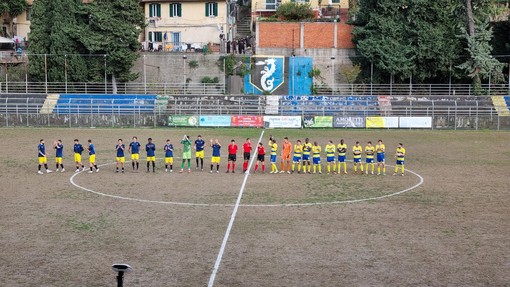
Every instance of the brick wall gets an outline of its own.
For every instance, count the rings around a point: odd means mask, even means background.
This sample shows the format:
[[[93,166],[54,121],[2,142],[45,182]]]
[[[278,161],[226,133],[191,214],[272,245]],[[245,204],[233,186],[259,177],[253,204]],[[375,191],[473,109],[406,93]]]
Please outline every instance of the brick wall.
[[[346,49],[354,48],[352,41],[352,26],[344,23],[335,23],[331,22],[323,23],[313,23],[265,22],[257,22],[258,26],[257,36],[258,38],[258,48],[287,48],[296,49],[300,48],[331,49],[331,48]],[[335,24],[337,28],[337,38],[335,47]]]
[[[295,23],[267,22],[260,22],[259,27],[259,47],[291,48],[300,48],[300,23]]]

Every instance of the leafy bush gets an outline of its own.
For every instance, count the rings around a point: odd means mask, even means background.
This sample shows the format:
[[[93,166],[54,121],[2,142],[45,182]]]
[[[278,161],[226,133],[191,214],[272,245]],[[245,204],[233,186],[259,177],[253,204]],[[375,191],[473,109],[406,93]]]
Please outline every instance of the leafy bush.
[[[283,20],[290,21],[296,21],[311,20],[315,16],[309,3],[302,3],[288,2],[282,4],[278,7],[276,11],[275,16]]]
[[[201,83],[219,83],[219,78],[217,77],[211,78],[207,76],[202,78]]]

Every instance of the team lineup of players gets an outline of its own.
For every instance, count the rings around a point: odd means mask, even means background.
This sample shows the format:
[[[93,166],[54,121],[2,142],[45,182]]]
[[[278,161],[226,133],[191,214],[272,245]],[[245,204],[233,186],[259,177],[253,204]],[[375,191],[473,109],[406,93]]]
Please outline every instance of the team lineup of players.
[[[277,165],[278,147],[278,140],[270,135],[268,148],[270,153],[271,174],[282,173],[322,173],[321,157],[323,149],[316,141],[312,142],[307,138],[302,142],[298,139],[293,145],[286,136],[282,141],[280,155],[281,161],[280,171]],[[352,148],[352,157],[354,174],[375,174],[375,168],[377,164],[377,175],[386,175],[385,155],[386,149],[382,140],[378,140],[375,146],[369,140],[364,149],[357,140]],[[342,138],[336,146],[331,139],[324,148],[324,152],[326,156],[327,174],[347,174],[347,162],[348,146]],[[196,169],[203,171],[206,143],[200,134],[193,143],[186,134],[180,142],[183,146],[182,159],[180,173],[191,172],[192,147],[195,152]],[[115,148],[116,156],[116,172],[125,173],[125,159],[126,153],[130,153],[132,169],[136,171],[139,167],[140,153],[142,146],[135,135],[127,147],[120,138]],[[82,154],[85,150],[89,155],[89,173],[99,172],[95,157],[96,153],[94,145],[89,138],[88,145],[84,146],[75,138],[73,149],[76,172],[84,171],[85,167],[82,161]],[[221,145],[217,139],[211,139],[209,145],[212,150],[212,154],[210,166],[210,173],[219,173],[221,157]],[[156,172],[156,146],[153,142],[152,138],[148,138],[145,148],[147,172]],[[168,138],[163,148],[164,154],[165,172],[173,172],[174,154],[174,146]],[[228,156],[227,173],[235,173],[238,149],[237,144],[233,138],[228,146]],[[403,176],[405,171],[404,162],[406,152],[403,144],[399,142],[395,155],[396,163],[393,176],[399,172]],[[43,165],[47,173],[53,172],[47,166],[47,154],[44,140],[41,138],[38,148],[38,174],[44,174],[41,170]],[[54,141],[56,171],[64,172],[63,157],[64,147],[61,140]],[[259,142],[256,148],[257,159],[254,169],[255,173],[261,166],[261,172],[265,173],[265,159],[266,151],[263,143]],[[253,150],[251,139],[247,138],[243,144],[243,173],[247,172],[250,158]],[[365,169],[362,160],[363,154],[365,158]]]

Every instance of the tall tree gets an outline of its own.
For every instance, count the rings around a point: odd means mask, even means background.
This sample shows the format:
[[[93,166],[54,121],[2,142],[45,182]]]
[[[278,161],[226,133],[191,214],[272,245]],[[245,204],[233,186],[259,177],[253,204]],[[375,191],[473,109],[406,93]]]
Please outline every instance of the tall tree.
[[[77,39],[81,36],[76,33],[79,19],[75,17],[80,5],[82,5],[80,0],[61,0],[57,1],[45,0],[34,1],[33,14],[31,25],[31,32],[29,36],[31,43],[28,50],[31,54],[29,61],[31,75],[36,80],[42,80],[47,75],[49,82],[65,82],[63,81],[78,82],[85,81],[87,76],[86,69],[86,60],[79,55],[86,52],[82,47]]]
[[[28,4],[26,0],[2,0],[0,3],[0,15],[4,18],[9,18],[9,26],[11,30],[13,26],[13,19],[21,14],[28,9]]]
[[[396,76],[396,80],[402,81],[411,77],[418,82],[444,78],[448,77],[452,71],[451,67],[459,63],[459,54],[462,53],[461,42],[456,36],[457,29],[455,21],[451,21],[452,15],[456,15],[460,6],[456,0],[432,0],[428,1],[420,0],[369,0],[358,2],[358,11],[354,18],[354,41],[357,45],[358,52],[362,55],[365,61],[362,61],[365,72],[368,64],[372,62],[381,79]]]
[[[138,0],[97,0],[83,7],[81,14],[84,20],[77,31],[81,35],[80,40],[81,44],[92,54],[99,55],[106,55],[106,72],[111,79],[115,91],[115,86],[116,80],[123,81],[127,81],[135,79],[137,75],[132,73],[130,70],[134,62],[139,55],[138,51],[140,47],[138,38],[145,24],[144,14]],[[95,57],[90,59],[89,63],[93,67],[92,71],[104,70],[99,68],[105,66],[105,61],[103,57]],[[88,75],[97,78],[98,73]]]

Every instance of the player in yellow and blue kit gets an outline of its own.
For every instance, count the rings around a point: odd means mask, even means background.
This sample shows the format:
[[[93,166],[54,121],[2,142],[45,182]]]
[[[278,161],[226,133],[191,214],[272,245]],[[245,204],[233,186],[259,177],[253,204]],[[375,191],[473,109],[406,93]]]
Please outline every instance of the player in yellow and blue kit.
[[[199,160],[200,162],[200,167],[203,172],[204,153],[205,142],[202,138],[201,135],[198,135],[198,136],[194,143],[194,146],[196,158],[196,169],[200,168],[199,167]]]
[[[96,156],[95,148],[93,144],[91,139],[88,140],[88,145],[87,149],[89,153],[89,167],[90,169],[88,173],[92,173],[93,171],[93,167],[95,168],[96,172],[96,173],[100,171],[99,170],[96,163],[95,154]]]
[[[59,171],[59,167],[61,167],[61,172],[65,172],[65,169],[63,163],[63,151],[64,147],[61,140],[60,139],[55,142],[54,146],[56,153],[55,161],[56,163],[56,169],[57,173]]]
[[[293,150],[294,154],[293,155],[293,160],[292,169],[291,173],[294,173],[296,164],[298,165],[297,172],[300,173],[301,167],[301,163],[303,151],[303,147],[300,140],[297,140]]]
[[[396,163],[395,170],[393,175],[395,176],[397,173],[400,165],[401,169],[401,175],[404,176],[404,170],[405,172],[404,163],[406,151],[402,143],[399,143],[397,148],[395,157],[396,159]]]
[[[129,147],[128,149],[131,154],[132,166],[133,170],[135,170],[135,163],[136,165],[136,170],[138,170],[139,166],[139,154],[141,145],[138,141],[137,137],[135,135],[132,139],[132,141],[129,145]]]
[[[353,153],[354,169],[354,173],[357,174],[357,170],[359,166],[361,173],[362,175],[363,173],[363,166],[361,157],[362,157],[363,148],[359,145],[359,141],[356,141],[355,145],[352,149]]]
[[[273,138],[271,138],[270,142],[271,154],[270,158],[271,166],[271,174],[278,173],[277,165],[276,164],[277,152],[278,146],[275,139]]]
[[[74,159],[76,166],[76,171],[74,172],[80,172],[80,166],[82,170],[84,170],[84,166],[82,163],[82,159],[81,155],[84,150],[82,144],[80,144],[78,139],[75,139],[74,142],[73,150],[74,152]]]
[[[168,166],[170,167],[170,171],[172,174],[173,170],[173,146],[170,142],[170,138],[166,140],[166,145],[164,146],[165,158],[165,172],[168,172]]]
[[[328,166],[327,167],[327,173],[330,174],[331,172],[331,164],[333,167],[333,173],[337,174],[336,173],[335,153],[336,148],[332,140],[329,140],[329,142],[325,147],[326,157]]]
[[[310,156],[311,151],[312,149],[312,145],[309,141],[309,138],[305,138],[305,142],[303,145],[303,160],[302,158],[303,164],[303,172],[306,173],[306,172],[311,173]],[[307,167],[308,164],[308,169]]]
[[[211,167],[210,173],[214,172],[213,171],[213,165],[216,164],[216,173],[219,173],[219,167],[221,156],[220,152],[221,146],[217,138],[213,141],[211,138],[210,142],[212,150]]]
[[[124,173],[125,169],[124,165],[125,163],[125,156],[124,152],[125,150],[125,146],[122,139],[118,139],[118,142],[115,149],[116,151],[116,173],[120,172],[119,171],[119,167],[123,168],[122,169],[122,173]],[[133,166],[134,168],[134,163]]]
[[[314,143],[312,147],[312,151],[313,169],[313,173],[315,174],[318,167],[318,173],[321,174],[322,174],[321,157],[320,159],[321,153],[321,146],[318,145],[317,141],[314,141]]]
[[[41,172],[41,167],[44,165],[45,168],[47,173],[51,173],[53,171],[49,170],[47,163],[47,155],[45,147],[45,143],[44,139],[41,139],[39,144],[38,145],[38,174],[43,174],[42,170]]]
[[[383,140],[378,140],[378,144],[376,146],[377,164],[377,168],[378,172],[377,175],[380,175],[381,173],[381,166],[382,168],[382,175],[386,175],[385,156],[385,146],[382,141]]]
[[[369,164],[371,167],[371,173],[373,176],[375,167],[374,163],[375,147],[373,146],[371,141],[368,141],[366,148],[365,146],[366,162],[366,169],[365,173],[368,174],[369,172]]]
[[[156,147],[154,143],[152,142],[152,138],[148,138],[148,142],[145,147],[145,148],[147,155],[147,172],[150,172],[150,163],[152,163],[152,168],[153,174],[155,171],[155,155]]]
[[[345,144],[343,139],[341,139],[339,144],[337,145],[338,157],[338,174],[342,173],[341,172],[341,166],[343,166],[344,174],[347,174],[346,156],[347,150],[347,145]]]

